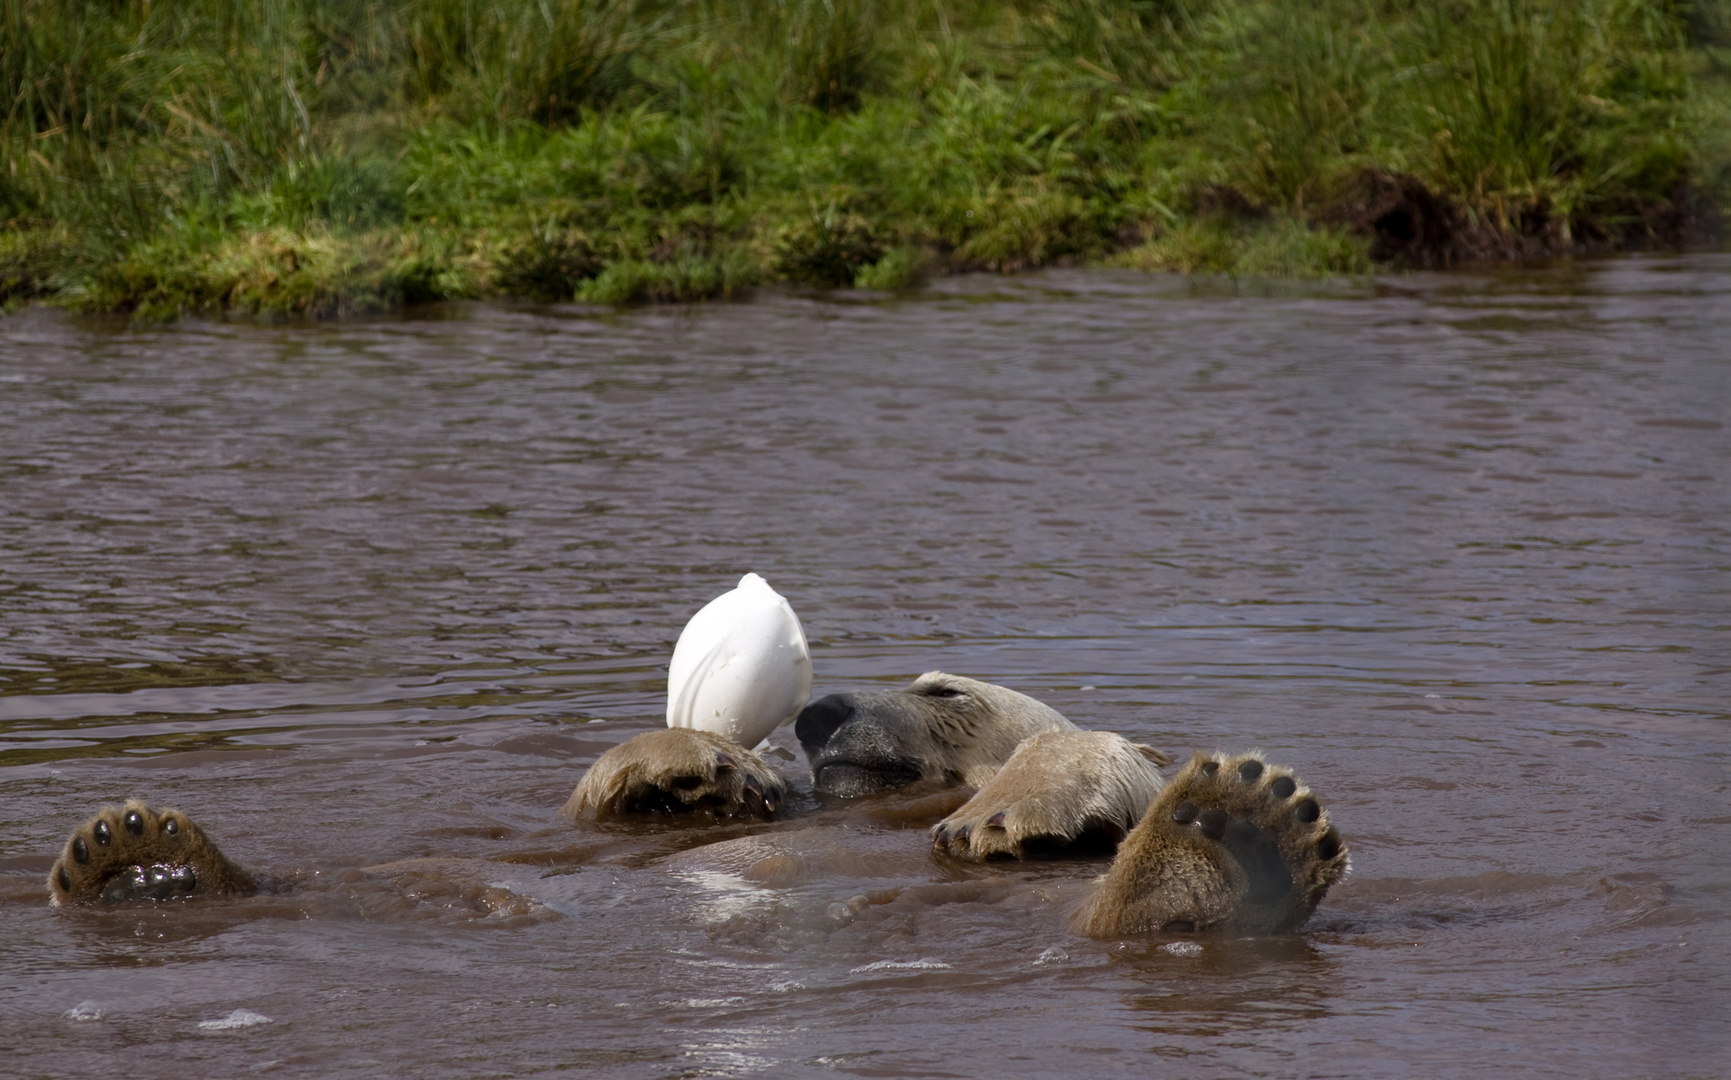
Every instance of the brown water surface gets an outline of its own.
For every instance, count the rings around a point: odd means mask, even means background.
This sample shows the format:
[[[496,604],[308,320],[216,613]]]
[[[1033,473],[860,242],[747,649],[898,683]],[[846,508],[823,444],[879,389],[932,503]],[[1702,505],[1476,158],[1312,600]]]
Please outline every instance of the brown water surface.
[[[1633,258],[1504,276],[1402,277],[1374,287],[1254,296],[1136,276],[1075,272],[944,282],[908,299],[763,297],[753,303],[608,314],[565,308],[470,306],[339,325],[131,327],[30,311],[0,324],[0,1073],[22,1076],[1165,1076],[1719,1076],[1731,1068],[1731,490],[1731,256]],[[686,617],[751,569],[791,599],[811,638],[817,692],[890,686],[932,668],[1003,682],[1096,726],[1171,750],[1260,747],[1327,797],[1356,865],[1300,937],[1079,940],[1062,918],[1102,861],[965,867],[928,856],[923,829],[941,809],[898,798],[776,825],[711,829],[563,825],[553,814],[598,752],[660,722],[667,656]],[[287,895],[99,911],[53,912],[41,883],[61,842],[96,805],[132,794],[187,809],[240,860],[295,883]],[[783,729],[781,768],[809,790],[803,757]]]

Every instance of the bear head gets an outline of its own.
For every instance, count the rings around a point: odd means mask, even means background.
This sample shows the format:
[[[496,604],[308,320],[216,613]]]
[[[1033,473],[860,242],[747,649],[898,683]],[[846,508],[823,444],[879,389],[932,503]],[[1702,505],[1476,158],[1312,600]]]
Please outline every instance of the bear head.
[[[795,730],[810,762],[817,794],[824,797],[850,798],[898,789],[925,781],[945,785],[984,786],[1026,737],[1045,730],[1074,730],[1074,725],[1048,705],[1004,687],[935,671],[920,676],[906,688],[893,691],[831,694],[808,705],[798,716]]]

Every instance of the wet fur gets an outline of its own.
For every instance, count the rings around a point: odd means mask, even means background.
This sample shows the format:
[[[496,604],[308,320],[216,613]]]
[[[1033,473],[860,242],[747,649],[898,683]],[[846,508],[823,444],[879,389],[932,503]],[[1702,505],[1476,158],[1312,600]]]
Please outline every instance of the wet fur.
[[[1164,784],[1159,768],[1171,760],[1166,755],[1108,732],[1072,730],[1041,732],[1023,741],[1002,768],[965,805],[931,829],[934,848],[955,857],[977,861],[995,857],[1022,858],[1059,851],[1081,842],[1113,849],[1135,826]]]
[[[815,788],[820,796],[855,797],[923,781],[983,788],[1027,738],[1043,731],[1074,731],[1079,729],[1054,709],[1030,697],[993,684],[935,671],[923,674],[902,690],[830,695],[805,707],[796,722],[796,733],[811,763]]]
[[[143,899],[168,899],[188,895],[246,895],[258,891],[258,882],[251,873],[229,860],[191,819],[176,809],[153,809],[137,799],[120,806],[106,805],[72,835],[49,875],[50,902],[55,906],[92,901],[116,902]]]
[[[785,783],[778,773],[753,752],[720,734],[690,728],[669,728],[644,733],[603,753],[581,780],[560,813],[569,819],[626,818],[659,813],[699,813],[718,818],[761,818],[773,816],[786,800]]]
[[[1329,887],[1347,875],[1348,852],[1317,798],[1286,769],[1268,765],[1258,753],[1237,756],[1198,754],[1167,786],[1123,844],[1095,893],[1078,911],[1072,926],[1087,937],[1112,937],[1151,931],[1224,931],[1251,935],[1296,931],[1316,908]]]

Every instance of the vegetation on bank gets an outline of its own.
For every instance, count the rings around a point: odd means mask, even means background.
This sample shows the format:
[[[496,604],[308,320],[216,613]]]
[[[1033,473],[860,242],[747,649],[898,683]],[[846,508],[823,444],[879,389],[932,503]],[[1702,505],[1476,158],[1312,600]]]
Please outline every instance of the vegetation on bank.
[[[507,295],[613,302],[705,298],[769,280],[893,289],[928,273],[1094,261],[1182,271],[1307,275],[1363,272],[1376,262],[1423,266],[1696,238],[1713,229],[1731,191],[1731,0],[665,0],[0,0],[0,302],[38,298],[159,319],[191,311],[334,314],[435,298]]]

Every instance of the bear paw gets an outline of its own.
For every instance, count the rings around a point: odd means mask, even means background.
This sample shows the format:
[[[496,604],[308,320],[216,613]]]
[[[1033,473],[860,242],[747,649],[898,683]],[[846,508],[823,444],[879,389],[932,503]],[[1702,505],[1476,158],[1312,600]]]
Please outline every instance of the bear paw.
[[[772,817],[786,800],[786,782],[756,754],[722,735],[697,729],[670,728],[644,733],[603,753],[581,780],[560,813],[569,818],[611,818],[696,813],[719,819]]]
[[[978,861],[996,857],[1018,859],[1086,848],[1112,849],[1134,827],[1163,786],[1159,766],[1169,762],[1165,755],[1109,732],[1064,730],[1037,733],[1022,742],[1002,768],[967,803],[931,829],[934,849],[958,858]]]
[[[57,906],[76,903],[175,899],[193,895],[245,895],[258,891],[254,875],[227,859],[190,818],[175,809],[156,810],[137,800],[129,800],[123,807],[106,806],[75,832],[49,874],[50,901]]]
[[[1077,929],[1090,936],[1105,937],[1148,931],[1220,930],[1243,933],[1279,933],[1297,930],[1348,868],[1347,850],[1317,798],[1293,774],[1252,754],[1234,756],[1198,754],[1164,790],[1123,844],[1093,898],[1078,912]]]

